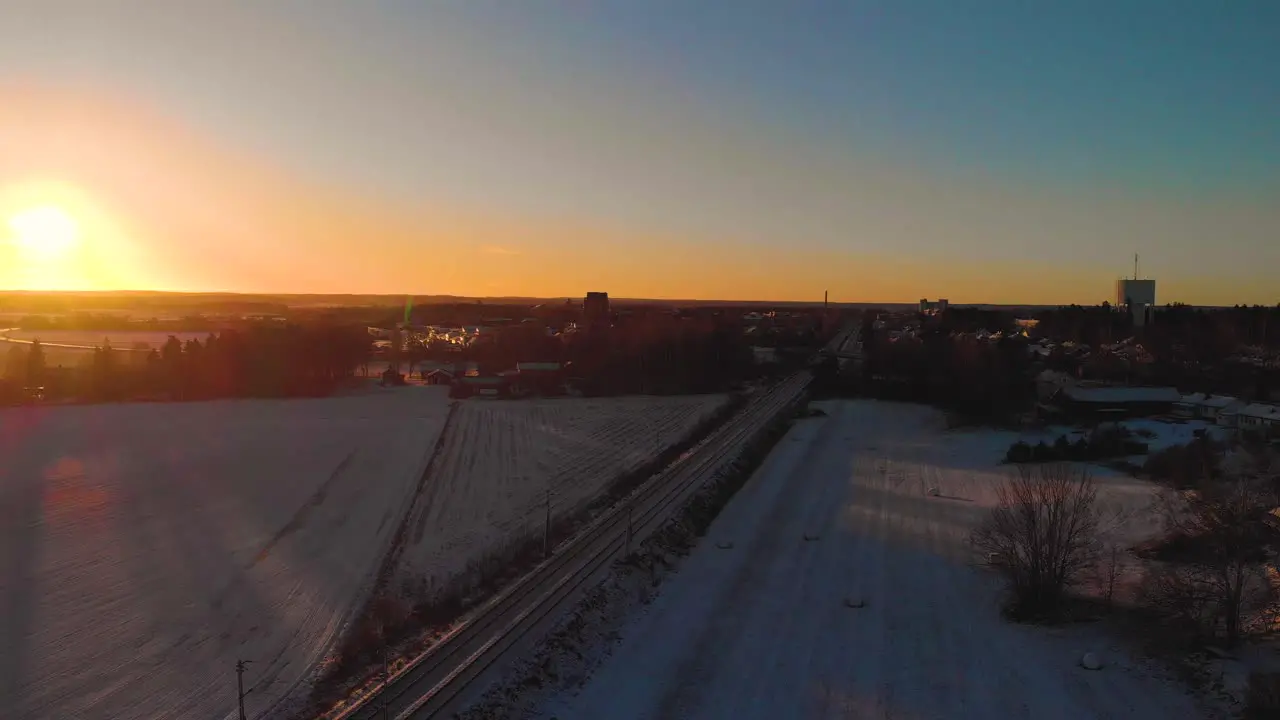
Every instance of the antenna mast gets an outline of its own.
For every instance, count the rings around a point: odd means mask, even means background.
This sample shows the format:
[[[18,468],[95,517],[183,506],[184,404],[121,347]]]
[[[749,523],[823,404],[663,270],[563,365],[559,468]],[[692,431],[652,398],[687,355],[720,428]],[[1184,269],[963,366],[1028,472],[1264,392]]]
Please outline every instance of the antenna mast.
[[[1139,255],[1135,252],[1134,261],[1135,262],[1134,269],[1134,279],[1135,281],[1139,279]]]

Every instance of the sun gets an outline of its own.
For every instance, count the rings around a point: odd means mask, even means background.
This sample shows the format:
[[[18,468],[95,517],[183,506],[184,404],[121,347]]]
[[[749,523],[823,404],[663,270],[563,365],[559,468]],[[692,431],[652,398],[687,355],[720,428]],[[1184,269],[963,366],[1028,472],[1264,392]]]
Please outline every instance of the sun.
[[[80,226],[71,214],[56,205],[41,205],[22,210],[11,216],[7,222],[11,235],[11,241],[23,256],[31,260],[44,261],[59,259],[71,253],[80,243]]]

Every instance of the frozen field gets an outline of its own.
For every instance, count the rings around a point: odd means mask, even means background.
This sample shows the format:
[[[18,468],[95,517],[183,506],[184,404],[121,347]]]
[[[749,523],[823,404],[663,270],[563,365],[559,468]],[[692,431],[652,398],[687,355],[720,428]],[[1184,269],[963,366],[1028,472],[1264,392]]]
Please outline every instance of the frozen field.
[[[235,660],[252,660],[244,682],[254,689],[247,703],[255,714],[288,694],[322,660],[362,595],[404,512],[448,411],[444,388],[405,388],[335,399],[115,405],[0,410],[0,710],[5,720],[189,718],[235,718]]]
[[[1202,717],[1191,698],[1147,664],[1133,660],[1090,626],[1050,629],[1013,625],[999,618],[1000,580],[975,564],[964,539],[995,500],[994,488],[1003,471],[995,466],[1008,444],[998,433],[944,431],[940,414],[920,406],[856,401],[825,404],[830,417],[801,420],[719,518],[651,605],[624,627],[612,653],[585,686],[548,701],[537,716],[565,718],[889,718],[1056,719],[1113,718],[1167,720]],[[1144,520],[1154,491],[1140,482],[1112,475],[1101,478],[1101,495],[1115,539],[1135,540],[1156,527]],[[1077,667],[1084,651],[1097,652],[1107,667],[1094,673]],[[865,600],[864,609],[846,608],[846,597]]]
[[[438,589],[464,569],[468,563],[501,546],[504,540],[540,530],[545,523],[547,489],[554,519],[582,507],[620,475],[640,467],[665,448],[682,440],[726,403],[727,395],[636,397],[597,399],[553,399],[509,402],[474,400],[461,403],[446,435],[445,444],[412,520],[398,572],[400,579],[415,586]]]

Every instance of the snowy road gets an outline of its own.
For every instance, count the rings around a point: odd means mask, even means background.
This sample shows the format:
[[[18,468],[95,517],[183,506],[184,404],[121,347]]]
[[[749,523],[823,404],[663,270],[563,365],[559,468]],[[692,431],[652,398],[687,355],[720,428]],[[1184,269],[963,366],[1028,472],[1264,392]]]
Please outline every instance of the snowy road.
[[[660,596],[626,628],[612,655],[577,695],[555,699],[541,714],[562,718],[901,718],[1050,719],[1111,718],[1171,720],[1200,717],[1189,697],[1148,667],[1127,658],[1090,627],[1050,630],[1009,624],[999,619],[997,579],[970,565],[964,538],[990,501],[996,470],[971,458],[960,434],[943,434],[937,414],[921,407],[865,402],[825,404],[831,417],[801,420],[724,512],[678,574],[666,582]],[[1075,665],[1086,650],[1098,651],[1109,666],[1097,673]],[[866,600],[866,608],[850,609],[843,603],[848,596]],[[938,487],[940,497],[929,497],[928,487]]]

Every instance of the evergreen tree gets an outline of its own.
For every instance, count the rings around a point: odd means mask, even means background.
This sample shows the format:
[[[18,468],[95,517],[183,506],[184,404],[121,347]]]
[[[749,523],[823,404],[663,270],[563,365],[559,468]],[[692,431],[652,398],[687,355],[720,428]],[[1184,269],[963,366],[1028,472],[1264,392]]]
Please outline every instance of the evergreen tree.
[[[27,354],[23,347],[15,344],[10,347],[7,355],[4,376],[11,381],[20,384],[25,384],[28,370],[27,363]]]
[[[39,340],[37,339],[32,342],[27,354],[26,363],[27,370],[25,381],[27,385],[34,386],[38,386],[42,384],[45,378],[46,370],[46,362],[43,349]]]

